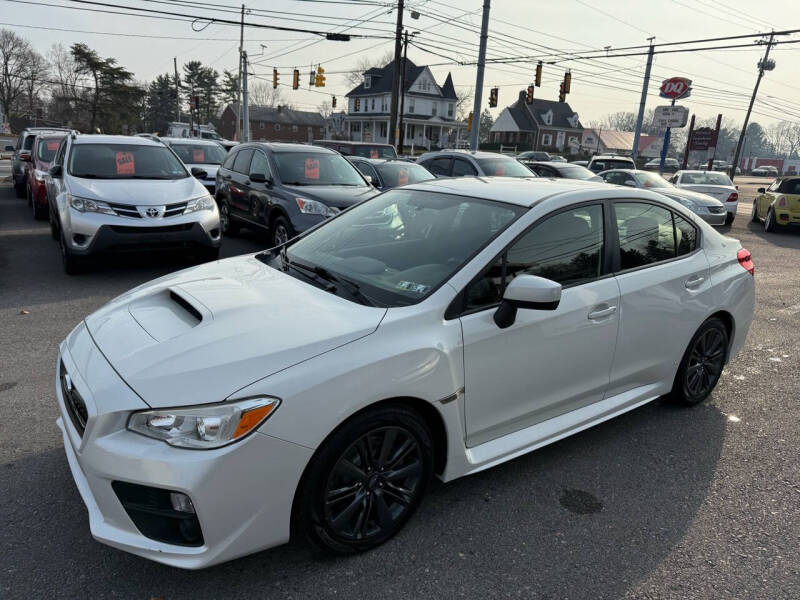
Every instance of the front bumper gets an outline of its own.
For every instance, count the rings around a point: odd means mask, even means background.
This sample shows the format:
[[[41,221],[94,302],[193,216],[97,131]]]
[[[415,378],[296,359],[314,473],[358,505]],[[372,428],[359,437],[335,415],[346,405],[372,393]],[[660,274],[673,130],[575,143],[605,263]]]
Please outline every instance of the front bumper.
[[[313,453],[311,449],[257,432],[237,443],[215,450],[190,450],[174,448],[162,442],[125,430],[128,415],[143,404],[116,374],[94,344],[82,324],[61,345],[60,358],[85,402],[88,417],[82,437],[70,418],[57,376],[56,389],[61,416],[58,420],[71,472],[88,511],[92,536],[98,541],[149,559],[180,568],[198,569],[287,542],[289,538],[291,511],[295,491],[304,468]],[[194,506],[203,536],[202,546],[189,546],[169,544],[146,537],[135,526],[112,487],[114,480],[179,492],[188,495]],[[87,369],[85,375],[77,366]]]

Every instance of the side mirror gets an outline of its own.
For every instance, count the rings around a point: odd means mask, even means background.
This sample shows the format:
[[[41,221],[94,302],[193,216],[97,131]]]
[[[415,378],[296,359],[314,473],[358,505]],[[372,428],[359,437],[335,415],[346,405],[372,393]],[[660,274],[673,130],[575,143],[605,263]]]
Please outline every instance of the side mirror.
[[[632,187],[637,187],[636,183],[634,180],[630,179],[626,180],[625,179],[624,185]]]
[[[766,192],[766,188],[765,188],[761,187],[763,188],[758,188],[757,191],[760,194],[764,194]]]
[[[515,322],[517,309],[548,310],[555,310],[560,303],[562,288],[561,284],[541,277],[523,274],[514,278],[505,289],[502,302],[494,314],[494,322],[502,329],[510,326]]]
[[[5,146],[5,151],[9,151],[13,152],[15,148],[14,147],[13,145],[9,145]]]
[[[256,183],[266,183],[272,180],[262,173],[251,173],[249,176],[250,181]]]
[[[60,178],[62,175],[63,169],[62,165],[54,165],[49,168],[48,172],[51,177],[56,178]]]
[[[191,169],[191,173],[195,178],[204,179],[207,177],[207,171],[201,168],[197,167],[192,167]]]

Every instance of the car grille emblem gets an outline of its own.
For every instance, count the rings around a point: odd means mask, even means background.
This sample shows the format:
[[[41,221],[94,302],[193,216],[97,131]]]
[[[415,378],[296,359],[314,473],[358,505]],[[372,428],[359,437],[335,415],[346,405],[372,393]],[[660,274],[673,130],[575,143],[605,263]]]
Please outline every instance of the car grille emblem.
[[[158,216],[160,211],[156,208],[151,208],[153,207],[146,209],[146,213],[148,217],[154,218]]]

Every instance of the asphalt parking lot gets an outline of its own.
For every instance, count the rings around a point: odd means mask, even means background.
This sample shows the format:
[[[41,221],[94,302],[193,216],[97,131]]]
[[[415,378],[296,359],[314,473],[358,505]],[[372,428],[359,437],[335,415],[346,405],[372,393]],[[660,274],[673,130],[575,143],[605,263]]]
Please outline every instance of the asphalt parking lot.
[[[97,544],[90,536],[87,515],[68,468],[57,426],[54,379],[58,343],[87,314],[124,290],[190,263],[165,255],[102,262],[95,270],[78,276],[64,275],[47,223],[33,221],[24,202],[15,198],[9,184],[0,184],[0,539],[0,598],[323,598],[800,598],[800,336],[800,232],[766,234],[748,218],[755,188],[767,181],[741,178],[739,215],[730,230],[752,253],[756,267],[757,305],[745,350],[728,367],[709,402],[688,410],[658,401],[602,425],[485,472],[444,485],[435,485],[414,519],[395,539],[371,553],[349,558],[318,557],[301,541],[198,572],[179,571]],[[264,240],[247,234],[223,241],[223,257],[259,250]]]

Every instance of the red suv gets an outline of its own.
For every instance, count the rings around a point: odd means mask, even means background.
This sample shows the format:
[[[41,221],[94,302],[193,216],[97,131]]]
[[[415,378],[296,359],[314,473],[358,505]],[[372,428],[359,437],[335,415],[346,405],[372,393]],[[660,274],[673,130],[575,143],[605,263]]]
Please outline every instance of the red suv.
[[[35,220],[44,220],[49,217],[49,208],[45,180],[45,176],[65,134],[56,134],[51,132],[37,135],[31,147],[30,159],[22,163],[25,174],[27,200]]]

